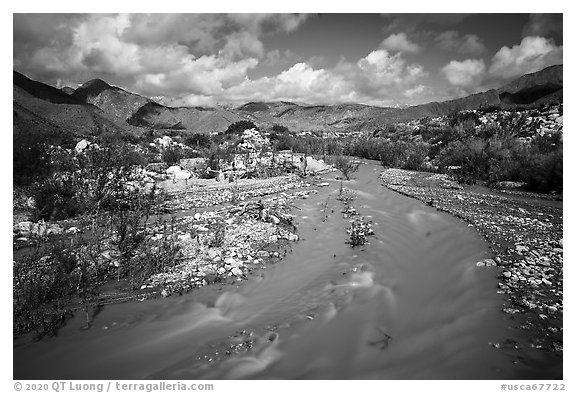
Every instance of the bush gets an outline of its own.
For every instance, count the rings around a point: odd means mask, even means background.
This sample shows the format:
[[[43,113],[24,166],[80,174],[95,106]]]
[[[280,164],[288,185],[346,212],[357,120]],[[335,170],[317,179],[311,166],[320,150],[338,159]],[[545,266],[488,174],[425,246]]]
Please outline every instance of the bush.
[[[275,123],[272,127],[272,131],[278,133],[282,134],[283,133],[288,133],[289,131],[288,127],[282,125],[276,124]]]
[[[412,144],[406,144],[405,147],[405,159],[401,166],[402,169],[413,170],[421,170],[425,159],[429,152],[429,148],[427,144],[423,143],[414,143]]]
[[[180,148],[173,146],[169,146],[165,148],[164,148],[161,155],[162,157],[162,161],[168,165],[170,166],[178,164],[180,160],[182,157],[182,152]]]
[[[42,250],[38,249],[33,253],[19,260],[14,262],[13,288],[14,302],[13,310],[14,318],[14,333],[21,333],[35,331],[38,337],[46,335],[54,335],[71,315],[70,308],[70,301],[74,298],[78,298],[82,306],[86,307],[97,299],[99,288],[103,283],[106,277],[107,266],[96,263],[90,258],[92,254],[87,251],[85,239],[63,239],[54,243],[45,245]]]
[[[185,144],[190,147],[198,149],[203,148],[205,148],[209,146],[211,142],[211,140],[209,136],[204,134],[193,134],[188,136],[187,136],[184,141]]]
[[[353,220],[347,230],[349,237],[348,243],[353,247],[363,245],[367,243],[367,236],[374,235],[374,233],[371,227],[371,224],[364,221],[363,217]]]
[[[345,157],[341,156],[337,156],[337,157],[327,161],[342,173],[346,180],[350,180],[350,175],[358,170],[360,163],[350,158]]]
[[[129,189],[140,187],[143,179],[143,174],[136,169],[143,163],[142,154],[136,152],[127,144],[103,146],[90,145],[82,154],[76,154],[60,148],[52,148],[48,153],[52,176],[39,183],[31,190],[36,202],[36,209],[35,214],[37,219],[63,219],[85,213],[93,213],[109,209],[123,199],[123,195],[127,193]]]
[[[13,137],[13,180],[16,185],[21,186],[25,186],[29,185],[35,181],[41,181],[51,174],[51,170],[50,161],[48,156],[52,145],[60,145],[66,148],[73,147],[73,141],[71,133],[63,133],[55,131],[49,132],[37,132],[34,130],[25,129],[27,130],[14,130]]]
[[[244,120],[242,120],[231,124],[230,125],[225,132],[225,134],[241,134],[244,130],[249,129],[254,129],[258,130],[258,129],[254,123],[250,121]]]

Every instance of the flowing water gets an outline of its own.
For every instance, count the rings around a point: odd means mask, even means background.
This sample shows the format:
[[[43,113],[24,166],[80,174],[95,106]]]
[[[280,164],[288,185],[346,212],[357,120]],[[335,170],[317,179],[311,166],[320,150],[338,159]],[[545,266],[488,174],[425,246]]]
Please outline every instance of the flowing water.
[[[281,263],[268,266],[243,285],[201,290],[181,297],[105,306],[90,330],[80,330],[78,321],[73,321],[56,337],[29,344],[14,344],[14,377],[49,379],[138,379],[142,378],[177,379],[269,378],[278,379],[312,378],[317,379],[488,379],[516,378],[529,370],[525,365],[513,364],[511,354],[488,344],[501,341],[512,334],[500,310],[505,298],[496,293],[496,272],[492,269],[475,267],[475,262],[489,256],[487,245],[474,230],[455,218],[384,188],[378,180],[379,166],[363,165],[353,181],[345,182],[346,187],[356,190],[357,197],[353,204],[361,214],[373,222],[374,236],[369,237],[369,244],[353,248],[345,243],[348,220],[341,217],[342,203],[337,199],[340,182],[333,180],[317,194],[299,203],[298,230],[301,239]],[[240,350],[243,345],[251,348],[247,351]]]

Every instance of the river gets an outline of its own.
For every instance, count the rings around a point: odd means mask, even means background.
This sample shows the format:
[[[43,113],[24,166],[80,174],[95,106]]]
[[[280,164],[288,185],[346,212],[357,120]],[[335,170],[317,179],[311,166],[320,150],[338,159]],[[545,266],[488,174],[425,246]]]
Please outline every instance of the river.
[[[490,256],[488,246],[476,231],[454,217],[386,189],[377,178],[382,167],[365,163],[345,186],[357,192],[353,205],[361,215],[372,221],[375,236],[369,237],[369,244],[353,248],[345,243],[348,220],[341,217],[342,203],[337,200],[340,182],[327,175],[330,185],[298,203],[297,221],[300,240],[280,263],[268,266],[243,284],[195,291],[180,297],[104,306],[90,330],[79,330],[81,317],[71,321],[58,335],[30,344],[16,342],[14,348],[14,378],[19,379],[303,379],[511,379],[530,374],[528,366],[514,362],[514,354],[490,345],[511,336],[509,324],[501,310],[506,297],[497,293],[497,269],[475,267],[475,262]]]

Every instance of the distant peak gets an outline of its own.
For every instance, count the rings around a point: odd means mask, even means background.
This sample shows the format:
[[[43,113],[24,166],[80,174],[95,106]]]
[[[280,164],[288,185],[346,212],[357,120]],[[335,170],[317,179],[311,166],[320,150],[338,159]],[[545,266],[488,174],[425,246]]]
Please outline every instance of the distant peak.
[[[101,87],[110,88],[111,86],[103,80],[97,78],[86,82],[81,85],[82,88],[97,88]]]

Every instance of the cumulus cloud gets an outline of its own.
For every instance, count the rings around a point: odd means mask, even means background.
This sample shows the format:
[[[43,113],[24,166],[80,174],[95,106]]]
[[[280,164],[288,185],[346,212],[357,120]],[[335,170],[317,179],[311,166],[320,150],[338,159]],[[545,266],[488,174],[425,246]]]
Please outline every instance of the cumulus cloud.
[[[489,73],[492,77],[506,79],[520,76],[524,74],[537,71],[551,65],[562,64],[563,60],[563,47],[556,45],[552,39],[548,39],[541,37],[530,37],[523,38],[520,44],[511,47],[504,46],[493,56],[491,65],[489,69]]]
[[[402,56],[406,52],[415,53],[420,47],[409,40],[405,34],[391,34],[380,47],[354,62],[343,58],[335,65],[317,60],[293,63],[297,56],[292,52],[265,47],[263,38],[281,32],[288,33],[298,28],[308,17],[300,15],[236,14],[232,15],[208,14],[173,15],[169,14],[137,15],[96,14],[70,16],[43,16],[15,15],[14,38],[14,67],[29,76],[49,83],[74,85],[95,78],[101,78],[112,84],[143,95],[150,96],[167,105],[213,105],[226,102],[237,103],[252,100],[284,100],[317,103],[357,102],[376,105],[391,105],[402,104],[405,97],[414,96],[427,73],[420,64],[408,61]],[[276,75],[251,79],[252,71],[261,64],[285,69]]]
[[[385,49],[392,51],[396,51],[410,53],[417,53],[421,50],[420,46],[410,41],[405,33],[399,33],[397,34],[392,34],[383,41],[380,46]]]
[[[225,89],[246,79],[248,71],[256,66],[267,55],[261,36],[294,31],[306,20],[307,15],[281,14],[101,14],[85,15],[50,15],[14,14],[14,67],[32,77],[54,84],[63,79],[80,83],[95,77],[104,78],[109,82],[142,94],[180,96],[185,93],[198,96],[222,93]]]
[[[479,37],[473,34],[467,34],[462,36],[456,31],[450,30],[439,34],[435,40],[438,47],[444,50],[457,52],[465,54],[477,55],[485,51],[486,47],[485,46]]]
[[[302,62],[296,64],[276,76],[270,77],[264,77],[254,80],[248,79],[226,90],[225,94],[230,99],[240,102],[248,100],[274,101],[278,100],[297,101],[309,103],[333,103],[356,102],[377,105],[393,105],[398,103],[398,97],[402,97],[404,91],[413,87],[426,73],[421,65],[414,63],[408,64],[399,53],[392,55],[384,49],[378,49],[373,51],[356,62],[340,61],[335,67],[329,68],[315,67],[308,63]]]
[[[450,84],[461,87],[471,87],[478,86],[482,81],[486,72],[486,66],[483,60],[479,59],[467,59],[463,61],[452,61],[443,67],[441,71]]]

